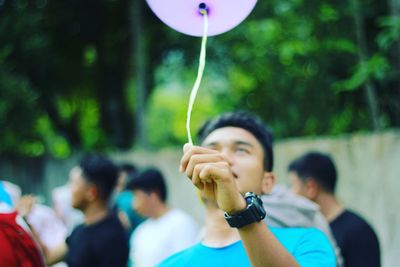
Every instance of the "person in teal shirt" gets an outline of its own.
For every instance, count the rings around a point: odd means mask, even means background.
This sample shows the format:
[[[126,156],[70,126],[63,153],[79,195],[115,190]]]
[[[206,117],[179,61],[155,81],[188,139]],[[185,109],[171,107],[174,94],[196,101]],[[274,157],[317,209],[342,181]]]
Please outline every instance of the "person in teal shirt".
[[[135,199],[134,195],[131,191],[126,189],[126,186],[129,181],[130,180],[137,175],[137,169],[133,164],[129,163],[124,163],[119,165],[119,170],[118,179],[113,198],[113,208],[117,213],[127,233],[127,238],[129,239],[131,234],[139,224],[143,222],[144,218],[138,214],[136,212],[132,207],[133,203]]]
[[[13,206],[12,200],[8,193],[6,191],[4,187],[4,185],[2,181],[0,181],[0,202],[2,202],[6,204],[11,207],[12,206]]]
[[[199,191],[206,208],[204,235],[203,239],[197,244],[172,256],[158,265],[162,267],[179,266],[273,266],[336,267],[334,252],[327,238],[319,230],[312,228],[276,228],[268,227],[263,220],[266,212],[262,206],[262,201],[256,196],[269,193],[274,185],[275,179],[272,169],[273,165],[272,135],[268,127],[264,125],[260,119],[245,112],[233,112],[221,115],[205,123],[198,133],[198,138],[201,146],[194,146],[187,143],[184,147],[184,154],[180,163],[180,169],[190,180]]]

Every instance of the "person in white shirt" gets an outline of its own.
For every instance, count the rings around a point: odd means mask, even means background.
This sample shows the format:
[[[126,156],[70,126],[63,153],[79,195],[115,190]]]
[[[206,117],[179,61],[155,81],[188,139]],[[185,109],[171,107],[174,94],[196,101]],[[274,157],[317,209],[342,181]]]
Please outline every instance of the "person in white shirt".
[[[167,190],[164,178],[160,171],[154,168],[150,168],[131,178],[126,189],[133,190],[135,197],[133,204],[134,209],[141,215],[149,218],[138,226],[131,236],[130,243],[130,254],[129,258],[130,266],[141,267],[151,267],[156,265],[166,258],[194,244],[197,236],[197,226],[190,216],[178,209],[172,209],[166,204],[167,196]]]

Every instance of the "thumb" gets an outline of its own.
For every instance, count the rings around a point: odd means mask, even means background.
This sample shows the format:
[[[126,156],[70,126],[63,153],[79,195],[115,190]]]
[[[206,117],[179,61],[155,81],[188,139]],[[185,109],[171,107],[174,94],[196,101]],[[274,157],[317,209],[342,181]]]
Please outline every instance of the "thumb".
[[[185,153],[193,146],[191,144],[187,143],[185,143],[183,147],[183,152]]]

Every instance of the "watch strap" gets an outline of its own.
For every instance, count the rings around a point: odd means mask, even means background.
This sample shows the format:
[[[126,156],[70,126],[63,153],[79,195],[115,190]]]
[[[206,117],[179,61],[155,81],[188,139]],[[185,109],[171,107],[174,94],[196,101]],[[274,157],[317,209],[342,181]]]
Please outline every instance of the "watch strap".
[[[248,204],[247,205],[246,209],[238,213],[231,215],[225,212],[224,216],[226,220],[230,226],[236,228],[240,228],[252,223],[260,221],[264,219],[266,215],[266,213],[263,207],[261,199],[257,195],[253,193],[246,193],[245,199]]]

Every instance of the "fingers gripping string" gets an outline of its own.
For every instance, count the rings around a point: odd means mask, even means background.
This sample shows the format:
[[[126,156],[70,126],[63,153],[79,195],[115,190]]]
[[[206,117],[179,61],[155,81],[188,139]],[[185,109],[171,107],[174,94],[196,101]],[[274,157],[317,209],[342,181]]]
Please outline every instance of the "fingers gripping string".
[[[186,131],[187,129],[188,140],[189,144],[193,145],[190,128],[191,114],[193,106],[202,78],[204,71],[206,60],[206,45],[207,41],[208,23],[208,13],[205,4],[200,4],[199,8],[199,12],[203,15],[204,22],[203,35],[202,39],[200,56],[199,61],[199,66],[196,80],[194,85],[191,91],[189,102],[188,110],[187,112]]]

